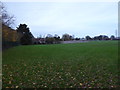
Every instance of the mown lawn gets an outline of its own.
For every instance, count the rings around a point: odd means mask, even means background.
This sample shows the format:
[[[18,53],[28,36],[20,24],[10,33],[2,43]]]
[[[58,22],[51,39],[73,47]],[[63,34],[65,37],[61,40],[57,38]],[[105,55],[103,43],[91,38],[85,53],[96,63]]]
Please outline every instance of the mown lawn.
[[[18,46],[4,51],[3,54],[3,64],[2,68],[3,72],[3,88],[74,88],[100,88],[106,88],[117,87],[118,83],[117,84],[118,78],[118,72],[117,68],[118,58],[118,42],[116,41],[96,41],[92,42],[81,43],[69,44],[65,44],[45,45],[38,45],[22,46]]]

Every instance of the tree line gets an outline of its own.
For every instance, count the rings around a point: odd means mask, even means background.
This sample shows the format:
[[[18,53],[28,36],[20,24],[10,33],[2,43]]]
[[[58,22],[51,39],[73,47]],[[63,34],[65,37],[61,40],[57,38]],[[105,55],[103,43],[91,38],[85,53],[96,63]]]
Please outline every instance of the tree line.
[[[74,38],[74,35],[66,34],[66,33],[61,36],[63,37],[58,36],[60,35],[55,34],[54,36],[50,34],[47,34],[47,36],[43,38],[41,37],[37,37],[36,39],[30,31],[26,24],[20,24],[17,28],[16,30],[12,29],[9,27],[3,24],[3,31],[2,36],[3,34],[2,38],[3,37],[2,39],[4,44],[4,41],[18,42],[19,44],[24,45],[39,44],[57,44],[61,42],[61,41],[65,41],[80,40],[117,40],[117,38],[113,35],[111,35],[110,39],[109,37],[105,35],[101,35],[93,37],[87,36],[84,38]]]

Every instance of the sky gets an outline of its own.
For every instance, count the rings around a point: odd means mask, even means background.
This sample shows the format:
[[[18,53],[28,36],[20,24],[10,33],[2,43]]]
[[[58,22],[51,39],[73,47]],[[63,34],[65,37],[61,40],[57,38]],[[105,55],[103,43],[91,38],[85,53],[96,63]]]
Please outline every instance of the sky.
[[[19,24],[27,24],[30,29],[30,30],[34,36],[35,37],[39,37],[40,35],[44,37],[45,36],[48,34],[52,34],[53,35],[57,34],[60,36],[61,36],[66,33],[73,35],[76,37],[78,37],[82,38],[88,35],[92,37],[100,35],[106,35],[110,37],[111,35],[115,35],[115,31],[118,30],[118,3],[116,2],[4,2],[4,4],[9,14],[14,15],[16,20],[14,25],[13,28],[15,28],[19,26]]]

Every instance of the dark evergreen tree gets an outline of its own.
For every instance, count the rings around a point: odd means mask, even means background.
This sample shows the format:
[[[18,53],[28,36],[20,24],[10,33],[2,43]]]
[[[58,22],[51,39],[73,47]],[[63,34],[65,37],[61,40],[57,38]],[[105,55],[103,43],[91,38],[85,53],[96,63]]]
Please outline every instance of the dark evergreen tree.
[[[26,24],[20,24],[18,28],[17,27],[17,32],[21,34],[20,43],[23,45],[28,45],[32,44],[32,40],[33,36]]]

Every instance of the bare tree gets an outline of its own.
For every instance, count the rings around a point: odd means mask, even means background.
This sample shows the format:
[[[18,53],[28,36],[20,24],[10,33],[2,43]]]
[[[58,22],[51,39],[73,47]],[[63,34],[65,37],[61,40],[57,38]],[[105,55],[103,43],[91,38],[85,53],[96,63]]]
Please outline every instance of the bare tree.
[[[63,34],[62,37],[63,41],[67,41],[71,40],[71,36],[68,34]]]
[[[0,23],[1,23],[10,27],[14,24],[15,18],[13,15],[9,15],[3,3],[1,1],[0,3]]]

